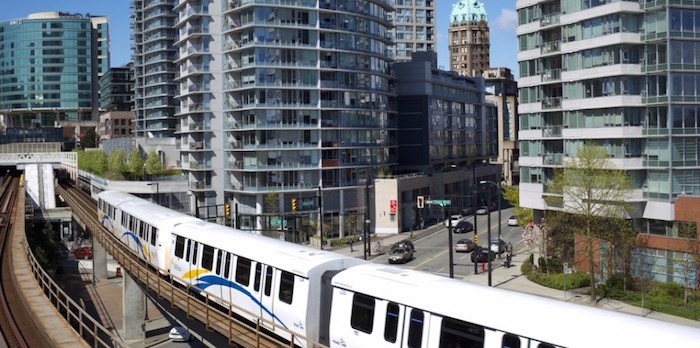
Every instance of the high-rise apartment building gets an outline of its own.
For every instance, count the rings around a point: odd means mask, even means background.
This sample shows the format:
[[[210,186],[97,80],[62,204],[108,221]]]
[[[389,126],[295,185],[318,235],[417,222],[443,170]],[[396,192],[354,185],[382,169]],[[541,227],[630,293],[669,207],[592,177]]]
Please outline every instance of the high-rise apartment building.
[[[134,81],[133,64],[129,63],[128,65],[121,67],[112,67],[99,79],[99,85],[100,109],[104,111],[131,111],[133,108],[133,95]]]
[[[0,23],[0,115],[4,116],[5,127],[12,128],[49,127],[57,125],[65,125],[78,126],[84,122],[95,124],[98,117],[98,78],[109,69],[109,47],[107,18],[102,16],[92,16],[59,12],[42,12],[28,15],[27,18],[16,19]]]
[[[700,93],[700,55],[696,54],[700,46],[693,38],[700,33],[700,6],[691,4],[674,5],[664,1],[541,1],[517,0],[516,4],[518,15],[519,62],[520,164],[521,169],[520,204],[538,212],[562,208],[549,205],[546,197],[559,195],[549,189],[556,168],[561,168],[565,158],[575,157],[578,150],[587,142],[603,146],[609,151],[610,161],[614,166],[629,173],[633,190],[630,213],[635,230],[646,235],[647,245],[636,252],[636,258],[650,269],[655,280],[684,282],[681,267],[684,257],[678,241],[678,224],[674,222],[674,202],[681,195],[700,195],[700,137],[698,131],[700,120],[697,98]]]
[[[435,6],[436,1],[432,0],[392,0],[395,12],[389,15],[393,17],[394,28],[391,29],[391,35],[395,43],[391,48],[393,57],[396,61],[411,61],[411,52],[420,52],[425,51],[432,52],[436,52],[435,21],[435,15],[436,11]]]
[[[290,200],[315,197],[321,192],[326,221],[337,226],[344,212],[361,210],[366,181],[381,167],[388,167],[396,163],[396,115],[390,90],[389,53],[391,47],[389,13],[393,10],[389,0],[346,1],[324,0],[299,0],[294,2],[210,1],[189,0],[181,2],[175,7],[178,57],[179,142],[182,170],[188,177],[193,199],[198,207],[220,205],[231,200],[242,228],[259,228],[261,222],[249,216],[271,212],[292,212]]]
[[[489,68],[490,62],[490,45],[489,28],[487,20],[487,14],[483,3],[475,0],[461,0],[457,3],[453,4],[450,16],[449,36],[449,41],[448,46],[450,54],[450,70],[466,76],[482,76],[482,73]]]
[[[133,58],[135,81],[134,95],[135,129],[135,137],[140,138],[174,138],[178,103],[175,99],[177,92],[177,85],[175,81],[177,71],[174,62],[179,57],[173,43],[178,40],[178,34],[174,26],[177,20],[177,14],[174,10],[176,0],[132,0],[130,6],[132,10],[131,18]]]
[[[518,123],[517,112],[518,108],[517,91],[517,83],[509,68],[491,68],[482,73],[485,80],[486,100],[496,105],[498,116],[497,128],[498,132],[498,136],[497,149],[494,149],[490,152],[497,154],[489,160],[493,164],[502,164],[503,183],[508,186],[517,185],[519,180],[519,168],[517,168],[517,163],[519,154],[518,149]]]

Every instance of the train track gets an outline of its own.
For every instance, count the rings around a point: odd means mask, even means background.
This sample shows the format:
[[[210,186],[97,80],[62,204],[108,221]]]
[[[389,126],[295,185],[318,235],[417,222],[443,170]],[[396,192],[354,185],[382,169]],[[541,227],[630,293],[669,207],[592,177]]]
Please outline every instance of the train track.
[[[31,314],[21,298],[16,286],[11,256],[11,242],[13,226],[12,217],[20,180],[5,175],[2,186],[2,191],[0,199],[0,280],[0,327],[2,334],[3,343],[10,347],[41,347],[50,344],[40,332]]]

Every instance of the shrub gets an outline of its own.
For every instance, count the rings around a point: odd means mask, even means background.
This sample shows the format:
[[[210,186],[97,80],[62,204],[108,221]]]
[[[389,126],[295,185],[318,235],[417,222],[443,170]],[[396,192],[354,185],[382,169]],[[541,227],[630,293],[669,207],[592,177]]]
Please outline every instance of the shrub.
[[[531,258],[526,260],[525,260],[521,266],[521,272],[527,276],[528,275],[532,272],[532,265]]]

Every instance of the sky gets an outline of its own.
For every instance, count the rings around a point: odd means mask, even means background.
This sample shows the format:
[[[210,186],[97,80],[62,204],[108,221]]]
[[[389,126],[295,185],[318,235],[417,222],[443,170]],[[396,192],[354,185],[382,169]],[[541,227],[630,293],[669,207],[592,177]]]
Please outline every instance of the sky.
[[[96,15],[104,15],[108,17],[110,41],[110,66],[115,67],[121,66],[129,62],[131,57],[130,36],[130,0],[8,0],[14,4],[5,7],[0,15],[0,22],[8,21],[14,19],[25,18],[28,14],[36,12],[56,11]],[[509,0],[481,0],[484,4],[487,11],[490,30],[491,46],[490,58],[492,67],[509,67],[517,77],[517,39],[515,33],[517,22],[517,16],[515,10],[515,1]],[[459,0],[436,0],[437,44],[439,65],[444,69],[449,69],[448,35],[449,18],[452,7]]]

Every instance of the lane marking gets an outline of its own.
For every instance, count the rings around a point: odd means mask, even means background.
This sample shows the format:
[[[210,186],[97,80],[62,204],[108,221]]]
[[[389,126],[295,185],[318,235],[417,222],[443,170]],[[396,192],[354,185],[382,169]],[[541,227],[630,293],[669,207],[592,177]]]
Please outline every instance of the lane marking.
[[[449,251],[447,250],[443,250],[443,251],[437,254],[436,254],[428,259],[413,267],[411,267],[411,269],[415,269],[424,265],[438,257],[443,255]]]

